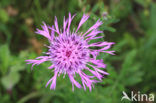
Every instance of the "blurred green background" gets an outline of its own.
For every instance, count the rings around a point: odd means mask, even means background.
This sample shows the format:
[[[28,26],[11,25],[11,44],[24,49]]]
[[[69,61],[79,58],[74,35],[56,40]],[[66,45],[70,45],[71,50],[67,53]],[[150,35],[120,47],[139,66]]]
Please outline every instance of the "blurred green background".
[[[129,94],[133,91],[137,93],[139,90],[141,93],[152,94],[156,95],[156,4],[155,0],[0,0],[0,103],[121,103],[122,90]],[[103,82],[96,84],[94,89],[90,92],[89,90],[85,91],[82,89],[75,88],[74,93],[72,90],[72,86],[67,76],[64,80],[61,75],[57,81],[56,91],[54,91],[44,87],[46,83],[53,75],[53,71],[46,69],[50,64],[47,62],[35,67],[33,71],[30,71],[31,65],[26,65],[25,60],[30,58],[33,59],[47,50],[43,45],[49,42],[43,37],[34,33],[35,29],[40,27],[43,21],[50,25],[52,25],[54,21],[54,16],[58,16],[59,27],[63,26],[62,25],[64,14],[67,18],[69,12],[78,14],[72,23],[72,28],[76,28],[84,12],[90,14],[90,19],[83,25],[80,31],[85,31],[96,22],[99,18],[104,22],[100,29],[104,31],[104,40],[117,43],[112,48],[116,54],[115,56],[104,54],[100,54],[99,58],[103,58],[105,63],[107,64],[107,71],[111,74],[102,80]],[[145,102],[135,102],[138,103],[155,103],[153,102],[143,101]],[[128,101],[122,101],[124,103],[132,103]]]

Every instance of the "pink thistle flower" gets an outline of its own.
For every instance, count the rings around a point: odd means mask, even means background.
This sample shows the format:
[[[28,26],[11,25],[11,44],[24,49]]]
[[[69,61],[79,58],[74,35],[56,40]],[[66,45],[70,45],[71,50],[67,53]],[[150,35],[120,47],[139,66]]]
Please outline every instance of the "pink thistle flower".
[[[61,74],[68,75],[69,78],[72,84],[73,89],[74,91],[74,85],[78,88],[82,88],[82,85],[83,85],[85,91],[87,86],[91,92],[92,87],[94,87],[94,83],[96,83],[103,80],[101,79],[106,75],[108,75],[108,73],[98,68],[106,68],[106,64],[103,63],[103,59],[99,60],[96,59],[100,52],[108,53],[113,55],[113,51],[107,51],[105,50],[109,49],[114,42],[101,42],[93,43],[89,44],[88,42],[94,39],[104,38],[102,37],[104,36],[98,36],[99,33],[103,33],[104,32],[98,30],[98,27],[103,23],[99,20],[91,27],[84,33],[77,32],[82,25],[89,17],[89,16],[84,14],[76,30],[72,32],[70,30],[70,25],[75,15],[73,17],[69,12],[69,18],[67,19],[66,20],[64,16],[63,29],[63,31],[59,29],[57,19],[55,16],[55,21],[53,26],[48,26],[44,23],[43,22],[42,30],[37,29],[36,33],[41,35],[45,37],[49,40],[50,45],[46,47],[50,48],[49,49],[46,53],[47,56],[40,56],[33,60],[26,60],[27,64],[32,64],[32,69],[34,65],[38,65],[46,61],[51,61],[52,65],[47,69],[53,69],[54,71],[54,76],[47,82],[46,87],[51,83],[50,88],[51,89],[55,89],[57,76]],[[81,78],[82,84],[79,83],[75,80],[75,73],[79,74],[80,78]],[[92,76],[88,75],[84,73],[84,70],[87,70],[93,74]],[[100,47],[100,49],[92,49],[89,47]],[[93,79],[96,77],[98,79]]]

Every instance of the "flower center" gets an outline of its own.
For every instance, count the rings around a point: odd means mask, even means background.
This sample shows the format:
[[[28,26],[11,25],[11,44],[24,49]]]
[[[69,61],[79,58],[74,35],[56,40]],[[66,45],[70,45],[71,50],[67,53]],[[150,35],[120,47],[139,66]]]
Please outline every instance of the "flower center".
[[[85,48],[85,45],[87,45],[85,41],[80,36],[72,35],[67,35],[65,36],[61,36],[57,37],[53,44],[51,45],[50,50],[49,49],[51,55],[52,61],[57,68],[61,71],[61,70],[66,72],[67,71],[74,71],[80,69],[82,69],[86,64],[88,60],[89,56],[88,49]]]
[[[72,52],[67,50],[66,53],[66,57],[70,58],[68,57],[70,57]]]

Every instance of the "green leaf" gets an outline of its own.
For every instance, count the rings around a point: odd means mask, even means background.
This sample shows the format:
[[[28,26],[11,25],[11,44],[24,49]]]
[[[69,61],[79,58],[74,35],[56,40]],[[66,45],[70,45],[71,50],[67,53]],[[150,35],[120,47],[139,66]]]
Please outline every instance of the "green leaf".
[[[125,61],[123,63],[122,68],[127,68],[131,67],[132,63],[133,64],[137,51],[135,50],[133,50],[129,52],[126,57]]]
[[[0,17],[0,21],[4,22],[4,23],[8,21],[9,19],[9,17],[6,11],[2,9],[0,9],[0,15],[1,13]]]
[[[21,71],[25,69],[25,65],[19,64],[17,64],[15,65],[10,68],[11,70],[11,72],[16,72]]]
[[[127,32],[125,33],[124,34],[124,38],[131,47],[135,48],[137,45],[135,38],[132,36],[133,35]]]
[[[1,71],[3,75],[7,72],[9,66],[10,60],[11,62],[11,57],[10,52],[8,46],[9,45],[2,45],[0,48],[0,63],[1,67],[0,65],[0,71]]]
[[[6,88],[8,90],[12,89],[15,85],[19,82],[20,76],[18,72],[11,72],[7,75],[2,77],[1,81],[3,86],[5,87],[3,88]]]
[[[141,6],[146,7],[150,4],[149,3],[148,1],[150,0],[135,0],[135,2],[136,2],[141,5]]]

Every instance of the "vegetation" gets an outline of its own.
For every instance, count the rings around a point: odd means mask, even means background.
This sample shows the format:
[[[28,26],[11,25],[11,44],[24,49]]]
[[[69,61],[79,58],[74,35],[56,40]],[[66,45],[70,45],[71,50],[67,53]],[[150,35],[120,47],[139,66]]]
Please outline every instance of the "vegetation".
[[[136,92],[140,91],[141,93],[152,94],[156,95],[156,18],[156,4],[155,0],[0,0],[0,103],[122,103],[130,103],[130,101],[121,101],[122,91],[124,91],[129,94],[132,91]],[[26,65],[25,60],[35,58],[43,52],[47,51],[44,45],[48,43],[44,37],[35,34],[34,31],[39,28],[43,21],[50,25],[52,25],[54,21],[54,16],[58,17],[59,26],[62,25],[64,14],[67,18],[69,11],[73,14],[76,13],[76,17],[72,23],[72,28],[76,28],[84,12],[90,15],[89,20],[82,26],[81,31],[85,31],[100,18],[104,23],[100,29],[104,31],[104,40],[116,43],[112,49],[116,51],[114,56],[104,54],[100,54],[98,58],[103,58],[107,66],[107,71],[110,75],[103,79],[103,82],[96,84],[94,89],[90,92],[89,90],[77,89],[73,92],[71,83],[67,77],[60,76],[57,82],[57,86],[55,91],[45,88],[45,84],[52,75],[53,77],[53,71],[46,69],[50,64],[47,62],[38,66],[35,66],[31,72],[31,65]],[[148,101],[144,101],[145,103],[149,103]]]

